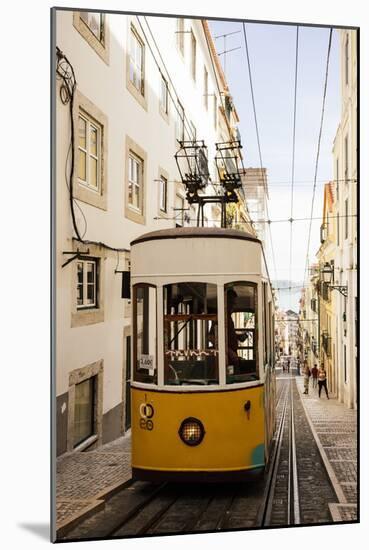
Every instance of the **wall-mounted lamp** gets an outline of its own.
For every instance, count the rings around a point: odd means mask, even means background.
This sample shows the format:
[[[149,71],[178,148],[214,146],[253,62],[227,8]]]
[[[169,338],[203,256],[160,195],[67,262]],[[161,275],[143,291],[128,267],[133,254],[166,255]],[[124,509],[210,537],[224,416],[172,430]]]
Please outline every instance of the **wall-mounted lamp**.
[[[331,290],[338,290],[343,296],[347,298],[348,294],[348,289],[347,285],[333,285],[334,279],[334,265],[326,261],[323,268],[320,272],[322,277],[323,282],[327,284]]]

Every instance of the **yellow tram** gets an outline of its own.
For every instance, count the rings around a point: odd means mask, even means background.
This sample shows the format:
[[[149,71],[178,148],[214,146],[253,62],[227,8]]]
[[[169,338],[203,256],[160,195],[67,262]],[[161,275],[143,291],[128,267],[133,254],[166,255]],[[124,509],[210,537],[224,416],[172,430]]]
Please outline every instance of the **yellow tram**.
[[[257,238],[244,232],[228,229],[191,227],[157,231],[143,235],[131,242],[131,267],[133,326],[132,352],[133,362],[133,379],[131,385],[132,443],[133,478],[151,480],[190,480],[211,481],[244,479],[247,471],[265,468],[275,425],[274,324],[273,298],[261,243]]]

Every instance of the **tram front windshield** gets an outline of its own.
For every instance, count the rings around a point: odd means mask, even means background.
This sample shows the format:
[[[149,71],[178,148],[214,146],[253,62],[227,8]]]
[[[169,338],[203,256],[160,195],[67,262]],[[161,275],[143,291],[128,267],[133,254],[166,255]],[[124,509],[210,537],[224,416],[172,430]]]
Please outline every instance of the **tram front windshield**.
[[[218,346],[217,288],[215,284],[189,282],[166,285],[164,289],[164,383],[170,385],[206,385],[219,383]]]

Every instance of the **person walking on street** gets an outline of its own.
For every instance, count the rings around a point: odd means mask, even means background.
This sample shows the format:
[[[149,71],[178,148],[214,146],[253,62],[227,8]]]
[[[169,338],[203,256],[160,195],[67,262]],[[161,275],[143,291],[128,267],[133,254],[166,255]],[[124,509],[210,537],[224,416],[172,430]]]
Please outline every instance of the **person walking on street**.
[[[307,364],[305,365],[304,374],[304,394],[308,394],[309,392],[309,381],[311,374],[310,370]]]
[[[322,364],[318,372],[318,377],[319,395],[319,399],[320,397],[322,388],[324,387],[326,394],[327,399],[329,399],[328,391],[327,386],[327,378],[325,369],[323,364]]]
[[[316,364],[314,364],[314,368],[313,366],[311,373],[312,371],[313,383],[313,388],[316,388],[317,386],[318,373],[318,369]]]

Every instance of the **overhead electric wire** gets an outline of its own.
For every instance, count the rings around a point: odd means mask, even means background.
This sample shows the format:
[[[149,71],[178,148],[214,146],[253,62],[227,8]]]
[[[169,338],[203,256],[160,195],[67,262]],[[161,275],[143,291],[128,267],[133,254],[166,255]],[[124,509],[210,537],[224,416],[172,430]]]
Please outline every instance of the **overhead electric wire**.
[[[316,160],[315,163],[315,170],[313,190],[310,219],[308,238],[307,250],[304,274],[304,281],[308,274],[309,254],[310,243],[313,214],[315,197],[317,176],[319,160],[321,140],[324,117],[327,87],[329,68],[329,62],[331,49],[332,37],[332,33],[333,29],[330,27],[328,46],[326,66],[324,87],[322,105],[320,125],[318,140]]]
[[[298,63],[298,48],[299,30],[299,26],[297,26],[296,31],[296,43],[295,66],[294,93],[294,101],[293,124],[292,149],[292,159],[291,182],[291,198],[290,217],[291,221],[290,226],[290,257],[289,259],[290,267],[289,279],[291,282],[292,249],[292,239],[293,235],[292,231],[293,209],[294,188],[295,166],[295,153],[296,131],[296,118],[297,96],[297,85]],[[290,298],[290,307],[291,305],[291,296]]]
[[[223,105],[222,93],[219,85],[217,72],[214,64],[213,55],[210,46],[207,34],[203,26],[204,33],[206,41],[209,56],[211,63],[212,68],[214,75],[214,77],[218,91],[220,103],[225,114],[225,105]],[[234,139],[231,127],[226,115],[224,117],[227,127],[228,132],[228,136],[231,143]],[[254,223],[251,219],[251,217],[249,213],[248,206],[246,202],[244,202],[245,210],[249,216],[251,225],[255,231]]]
[[[249,77],[251,93],[253,109],[257,140],[261,173],[263,177],[264,187],[266,192],[265,172],[264,174],[263,170],[263,163],[262,159],[260,141],[256,110],[254,94],[252,79],[250,61],[248,46],[246,31],[245,23],[243,21],[243,31],[246,50],[247,61]],[[272,253],[273,262],[274,268],[275,278],[278,279],[276,265],[273,243],[272,234],[269,227],[270,240]],[[267,215],[269,219],[268,203],[266,198],[265,205],[266,203],[266,209]]]
[[[263,220],[259,220],[256,222],[253,223],[263,224],[262,223],[268,224],[279,223],[284,223],[291,222],[291,218],[286,218],[282,219],[269,220],[271,219]],[[293,224],[295,222],[304,221],[317,220],[324,221],[322,216],[317,217],[312,217],[296,218],[292,220]],[[333,219],[356,218],[357,214],[347,214],[349,215],[333,216],[328,217],[331,221]],[[153,219],[160,220],[164,220],[176,219],[174,218],[163,218],[158,216]],[[250,224],[250,221],[237,221],[236,225],[239,224]],[[214,219],[208,219],[207,222],[215,222],[220,220]],[[196,221],[195,219],[191,219],[188,221]]]

